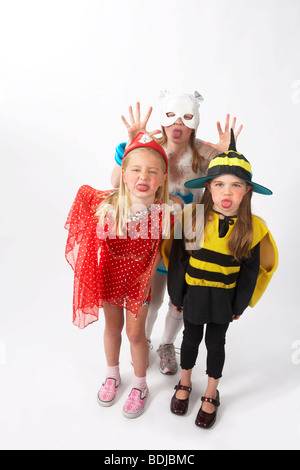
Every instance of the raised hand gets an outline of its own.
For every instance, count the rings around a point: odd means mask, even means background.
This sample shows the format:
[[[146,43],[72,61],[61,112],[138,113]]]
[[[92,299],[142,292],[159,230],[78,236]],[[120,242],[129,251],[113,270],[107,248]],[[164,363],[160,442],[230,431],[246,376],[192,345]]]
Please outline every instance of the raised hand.
[[[207,145],[208,145],[218,151],[221,152],[227,151],[229,147],[231,138],[231,128],[235,131],[236,119],[236,117],[233,118],[231,126],[230,125],[230,114],[226,114],[225,127],[225,131],[222,130],[221,125],[219,121],[217,123],[217,127],[219,135],[219,143],[215,144],[208,142],[203,142]],[[235,142],[237,141],[237,138],[242,130],[243,126],[244,125],[240,125],[240,126],[237,131],[237,132],[234,132]]]
[[[127,144],[131,142],[136,136],[140,132],[142,132],[152,137],[152,136],[162,132],[159,129],[151,132],[147,131],[146,128],[148,121],[152,112],[153,107],[150,107],[143,120],[141,122],[140,113],[140,104],[138,101],[136,104],[136,117],[134,117],[132,106],[129,106],[129,116],[130,124],[122,114],[121,118],[123,122],[127,128],[128,134],[128,142]]]

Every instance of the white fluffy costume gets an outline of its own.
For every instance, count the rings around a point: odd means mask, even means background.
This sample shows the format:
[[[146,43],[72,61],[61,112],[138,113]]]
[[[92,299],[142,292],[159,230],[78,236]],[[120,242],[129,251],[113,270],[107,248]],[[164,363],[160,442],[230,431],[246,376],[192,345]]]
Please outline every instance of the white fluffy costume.
[[[195,138],[195,146],[198,152],[205,160],[205,164],[198,168],[197,174],[192,169],[193,152],[191,147],[187,147],[185,153],[178,158],[177,156],[172,154],[165,144],[163,147],[168,157],[169,165],[169,189],[172,194],[181,196],[185,203],[199,202],[203,191],[202,189],[190,189],[185,187],[185,182],[196,177],[201,177],[206,175],[207,168],[211,159],[219,153],[202,141],[202,140]],[[168,127],[175,123],[178,118],[182,119],[183,124],[192,129],[196,132],[200,121],[199,110],[199,106],[203,99],[201,95],[197,91],[193,94],[173,95],[164,89],[159,96],[161,105],[161,126]],[[158,311],[163,302],[167,283],[167,273],[163,261],[156,274],[153,288],[151,301],[147,317],[146,326],[146,335],[148,340],[150,340],[154,324],[157,318]],[[183,324],[182,314],[174,309],[169,301],[169,308],[166,316],[165,327],[161,342],[161,344],[173,344]],[[192,115],[192,119],[185,119],[186,114]],[[173,116],[167,116],[170,112]]]

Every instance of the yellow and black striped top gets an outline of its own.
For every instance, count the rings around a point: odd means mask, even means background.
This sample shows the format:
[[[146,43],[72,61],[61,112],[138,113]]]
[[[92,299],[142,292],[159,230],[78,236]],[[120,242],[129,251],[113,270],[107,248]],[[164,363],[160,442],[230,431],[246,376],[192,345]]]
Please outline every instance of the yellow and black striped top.
[[[253,230],[253,239],[250,257],[237,262],[230,253],[228,249],[228,239],[235,225],[229,225],[228,231],[224,237],[219,237],[219,216],[214,213],[212,219],[207,225],[205,229],[204,239],[200,248],[191,255],[186,251],[185,244],[183,239],[173,241],[169,259],[163,253],[168,272],[168,289],[171,301],[177,307],[183,307],[184,317],[194,324],[202,324],[212,321],[218,323],[225,323],[232,320],[232,315],[241,315],[248,305],[253,307],[263,294],[273,274],[277,267],[278,257],[276,245],[267,227],[259,217],[252,216]]]
[[[236,261],[230,253],[228,249],[228,241],[235,224],[230,225],[225,237],[219,238],[219,219],[218,215],[214,213],[212,222],[208,223],[205,231],[205,235],[200,249],[190,256],[185,277],[186,284],[193,286],[202,286],[229,289],[235,288],[240,270],[241,262]]]

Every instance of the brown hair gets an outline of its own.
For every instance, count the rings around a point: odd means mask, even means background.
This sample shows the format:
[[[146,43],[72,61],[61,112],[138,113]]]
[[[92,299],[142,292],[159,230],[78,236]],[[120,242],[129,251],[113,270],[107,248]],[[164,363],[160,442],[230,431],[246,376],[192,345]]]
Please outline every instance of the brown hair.
[[[244,196],[240,204],[237,215],[237,220],[228,240],[228,248],[233,257],[238,261],[245,257],[249,257],[253,238],[252,214],[251,209],[251,200],[253,191],[251,188]],[[212,218],[213,202],[210,190],[206,187],[203,195],[199,204],[204,204],[204,228]]]

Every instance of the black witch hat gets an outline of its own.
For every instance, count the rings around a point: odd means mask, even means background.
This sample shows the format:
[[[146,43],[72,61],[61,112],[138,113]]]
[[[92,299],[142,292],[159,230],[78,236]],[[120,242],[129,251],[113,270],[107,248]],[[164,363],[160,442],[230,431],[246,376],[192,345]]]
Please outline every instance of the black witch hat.
[[[185,186],[189,188],[204,188],[206,182],[218,176],[225,174],[231,174],[236,176],[252,186],[254,192],[266,195],[271,195],[272,191],[267,188],[256,183],[252,182],[252,174],[251,165],[247,159],[241,154],[237,152],[233,130],[231,128],[231,140],[228,151],[220,154],[215,157],[210,161],[206,177],[199,178],[191,180],[185,183]]]

